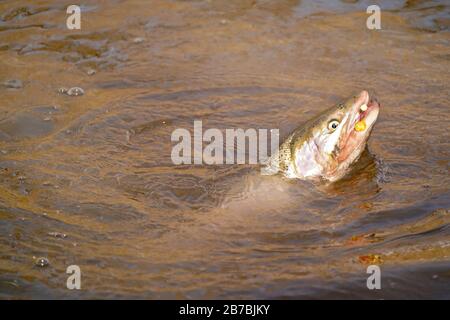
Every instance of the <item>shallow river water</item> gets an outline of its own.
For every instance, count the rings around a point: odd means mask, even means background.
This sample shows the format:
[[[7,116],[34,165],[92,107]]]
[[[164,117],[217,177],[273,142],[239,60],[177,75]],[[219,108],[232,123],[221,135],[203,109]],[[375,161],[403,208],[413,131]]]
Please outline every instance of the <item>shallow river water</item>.
[[[439,298],[450,299],[450,181],[449,174],[450,72],[450,3],[446,1],[374,1],[381,6],[381,30],[369,30],[366,25],[368,1],[271,1],[267,0],[195,1],[83,1],[80,30],[66,29],[66,8],[71,1],[1,1],[0,9],[0,298],[145,298]],[[345,180],[321,188],[306,182],[259,176],[257,165],[173,165],[171,134],[177,127],[192,130],[194,120],[202,120],[205,128],[279,128],[282,136],[318,112],[363,89],[372,89],[383,107],[365,153]],[[381,290],[368,290],[366,267],[372,263],[381,266]],[[66,289],[66,267],[77,264],[81,270],[81,290]],[[82,87],[84,95],[67,95],[62,88]],[[45,257],[45,267],[35,263]]]

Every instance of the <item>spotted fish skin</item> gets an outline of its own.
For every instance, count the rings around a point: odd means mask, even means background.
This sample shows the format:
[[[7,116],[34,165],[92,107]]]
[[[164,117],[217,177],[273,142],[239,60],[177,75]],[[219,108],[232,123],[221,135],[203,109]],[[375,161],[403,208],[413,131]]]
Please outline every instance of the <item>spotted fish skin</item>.
[[[341,178],[347,173],[350,166],[359,159],[366,145],[373,127],[378,117],[380,105],[376,99],[370,97],[368,91],[362,91],[361,93],[350,98],[345,103],[340,103],[322,112],[293,131],[288,136],[280,146],[275,154],[270,157],[263,171],[264,174],[274,174],[279,172],[289,178],[295,178],[309,180],[322,180],[335,181]],[[367,125],[362,129],[357,124],[363,121]]]

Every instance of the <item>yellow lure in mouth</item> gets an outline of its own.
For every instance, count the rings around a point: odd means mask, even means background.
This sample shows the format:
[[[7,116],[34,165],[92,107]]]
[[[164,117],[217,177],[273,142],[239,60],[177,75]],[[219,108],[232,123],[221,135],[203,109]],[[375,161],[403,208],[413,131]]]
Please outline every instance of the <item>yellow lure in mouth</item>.
[[[366,128],[366,123],[364,118],[363,120],[359,121],[355,124],[355,131],[356,131],[360,132],[365,130]]]

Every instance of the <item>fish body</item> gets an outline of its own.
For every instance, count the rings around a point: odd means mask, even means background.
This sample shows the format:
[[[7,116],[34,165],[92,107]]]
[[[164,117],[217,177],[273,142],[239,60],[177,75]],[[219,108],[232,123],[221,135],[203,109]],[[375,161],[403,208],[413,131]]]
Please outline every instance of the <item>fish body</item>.
[[[343,177],[347,172],[352,163],[356,162],[364,150],[379,113],[380,105],[376,99],[370,97],[368,91],[363,91],[358,95],[349,98],[346,102],[338,104],[324,111],[292,132],[279,147],[278,152],[272,155],[263,171],[266,175],[278,172],[289,178],[297,178],[307,180],[319,180],[336,181]]]

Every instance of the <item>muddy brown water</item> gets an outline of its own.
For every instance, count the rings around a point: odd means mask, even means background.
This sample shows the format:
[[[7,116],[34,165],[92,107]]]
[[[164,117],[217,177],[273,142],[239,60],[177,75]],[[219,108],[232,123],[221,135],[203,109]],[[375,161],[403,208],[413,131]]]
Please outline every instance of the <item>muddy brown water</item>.
[[[450,4],[446,1],[382,1],[381,31],[366,29],[368,1],[84,1],[80,30],[67,30],[65,24],[67,3],[60,1],[1,1],[0,6],[0,298],[369,298],[450,298],[450,194],[449,190]],[[321,110],[362,89],[374,90],[383,107],[365,153],[345,180],[320,189],[308,183],[258,175],[258,168],[248,165],[174,165],[171,160],[171,132],[178,127],[192,130],[194,120],[202,120],[205,128],[278,128],[285,133]],[[82,290],[66,289],[66,267],[74,264],[81,267]],[[381,266],[382,290],[368,290],[366,268],[370,263]],[[82,87],[85,95],[71,96],[57,92],[60,88]],[[40,268],[34,264],[39,257],[48,258],[49,265]]]

